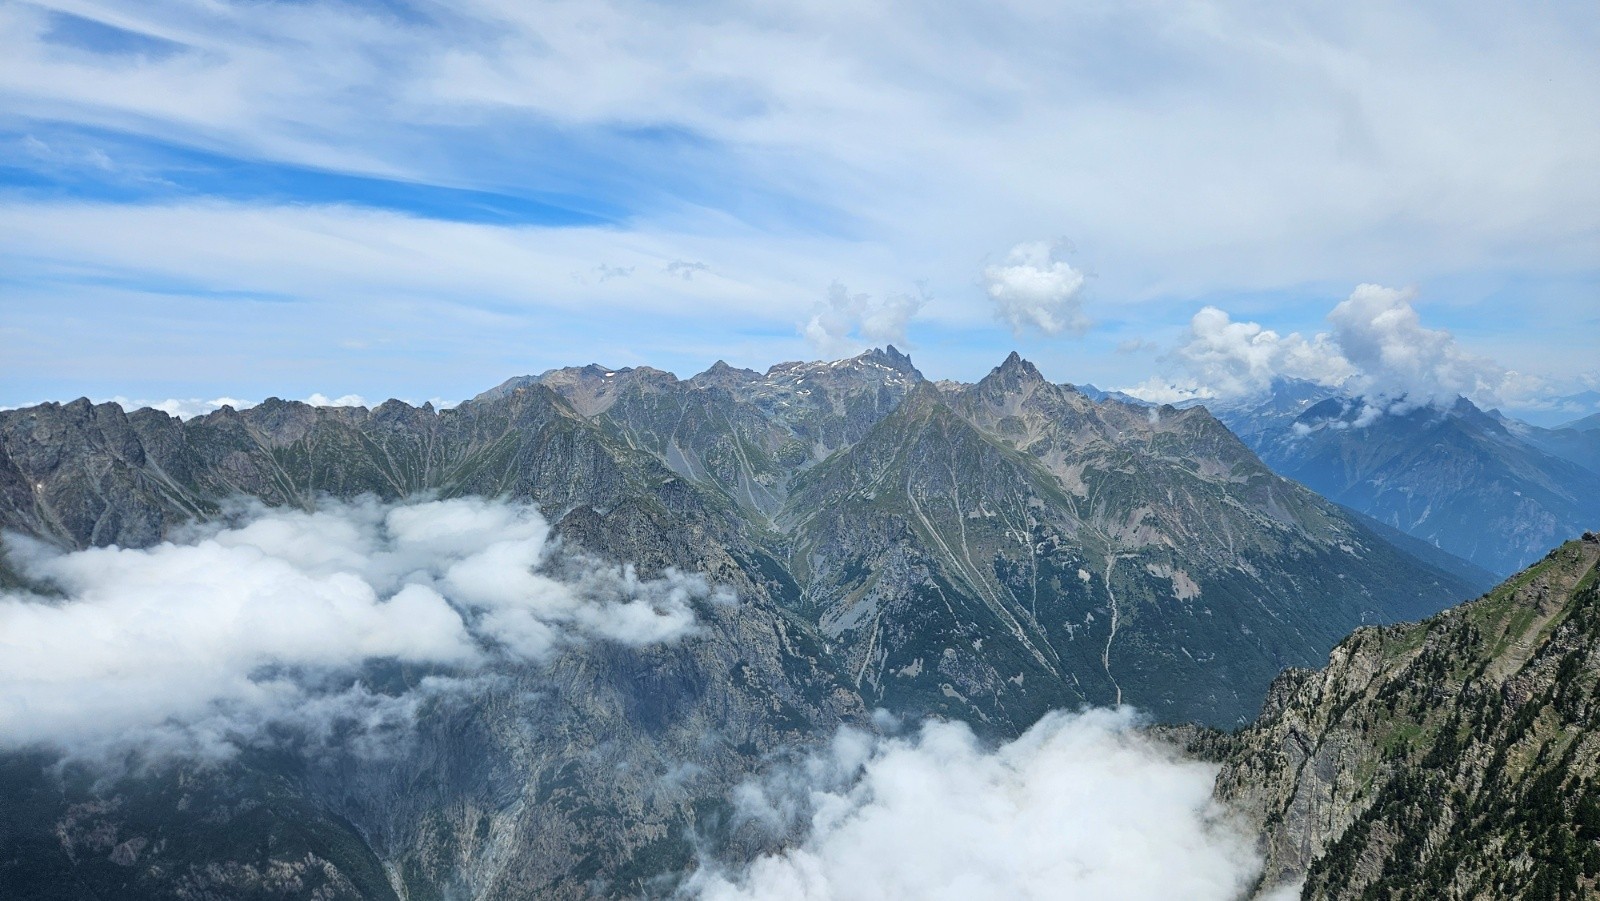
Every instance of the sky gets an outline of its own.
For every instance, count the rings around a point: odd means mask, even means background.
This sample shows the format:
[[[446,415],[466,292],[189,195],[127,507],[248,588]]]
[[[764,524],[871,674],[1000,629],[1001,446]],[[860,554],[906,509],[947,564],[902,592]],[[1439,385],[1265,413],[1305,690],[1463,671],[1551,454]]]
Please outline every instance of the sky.
[[[1342,379],[1368,390],[1451,391],[1555,421],[1590,411],[1600,370],[1600,8],[1594,4],[1142,2],[927,4],[860,1],[793,4],[364,0],[3,2],[0,24],[0,407],[86,396],[198,409],[221,399],[461,400],[512,376],[570,364],[651,365],[687,376],[720,359],[761,370],[781,360],[833,358],[892,341],[931,378],[977,379],[1016,348],[1052,380],[1133,389],[1154,398],[1217,397],[1283,373]]]

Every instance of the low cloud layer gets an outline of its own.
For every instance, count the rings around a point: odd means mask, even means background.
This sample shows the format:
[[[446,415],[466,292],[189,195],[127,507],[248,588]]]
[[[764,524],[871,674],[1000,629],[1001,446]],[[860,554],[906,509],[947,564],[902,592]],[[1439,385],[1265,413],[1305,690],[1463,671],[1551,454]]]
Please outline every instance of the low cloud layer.
[[[1215,767],[1183,759],[1135,732],[1133,714],[1123,709],[1049,715],[1015,741],[990,751],[962,723],[930,722],[908,738],[875,738],[852,730],[841,733],[828,752],[740,792],[736,807],[743,817],[781,831],[794,816],[809,816],[809,832],[795,848],[764,857],[739,872],[704,870],[690,887],[703,898],[719,901],[750,898],[825,901],[851,899],[1011,899],[1025,898],[1228,899],[1239,897],[1260,870],[1251,839],[1223,816],[1211,797]]]
[[[1302,379],[1364,397],[1371,403],[1372,415],[1430,405],[1445,405],[1462,395],[1487,406],[1497,406],[1539,389],[1536,381],[1467,351],[1448,330],[1425,328],[1413,304],[1415,292],[1362,283],[1327,315],[1331,330],[1307,338],[1295,332],[1284,336],[1255,322],[1235,322],[1225,311],[1209,305],[1193,316],[1185,339],[1167,358],[1182,367],[1186,377],[1176,380],[1154,379],[1128,391],[1150,401],[1165,402],[1197,398],[1237,398],[1263,392],[1277,378]]]
[[[154,409],[185,420],[215,412],[225,406],[238,410],[243,410],[256,406],[259,401],[224,396],[208,399],[196,397],[186,398],[169,398],[157,401],[142,399],[133,399],[120,395],[109,398],[109,402],[117,403],[128,411],[147,408]],[[315,391],[301,402],[316,407],[362,407],[370,405],[362,395],[349,394],[333,397]],[[461,402],[435,397],[426,401],[436,409],[440,410],[454,407]],[[0,410],[16,409],[36,405],[31,403],[14,406],[0,406]]]
[[[904,343],[907,325],[926,303],[926,297],[907,294],[893,294],[879,299],[864,293],[851,293],[843,283],[835,282],[830,285],[826,301],[816,306],[811,317],[800,329],[801,334],[817,352],[827,357],[842,356],[853,353],[865,345],[898,342]]]
[[[503,661],[544,661],[567,645],[594,639],[636,645],[673,641],[695,629],[692,601],[714,594],[703,579],[670,572],[659,580],[641,580],[629,569],[566,557],[556,570],[549,526],[533,507],[475,498],[396,505],[330,502],[315,512],[248,508],[227,525],[196,526],[171,542],[147,549],[108,548],[62,553],[25,539],[7,539],[8,558],[30,577],[61,590],[62,598],[11,591],[0,596],[0,749],[40,745],[78,750],[126,746],[216,753],[276,722],[315,731],[335,717],[358,724],[404,721],[424,697]],[[440,675],[401,697],[373,693],[358,680],[361,665],[379,658],[428,666]]]
[[[995,306],[996,317],[1009,325],[1016,337],[1034,330],[1051,336],[1064,333],[1081,334],[1091,325],[1081,309],[1081,293],[1085,283],[1084,274],[1059,258],[1056,246],[1046,242],[1031,242],[1018,245],[1011,250],[1004,263],[986,267],[983,273],[987,294]]]

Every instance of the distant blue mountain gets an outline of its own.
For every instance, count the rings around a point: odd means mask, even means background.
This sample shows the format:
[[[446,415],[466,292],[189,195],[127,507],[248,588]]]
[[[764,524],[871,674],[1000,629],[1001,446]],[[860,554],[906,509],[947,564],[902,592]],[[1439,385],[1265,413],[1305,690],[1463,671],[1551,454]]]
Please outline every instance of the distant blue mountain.
[[[1600,414],[1594,414],[1554,428],[1543,428],[1510,418],[1500,417],[1502,424],[1510,431],[1530,444],[1549,454],[1575,463],[1600,474]]]
[[[1578,431],[1600,431],[1600,413],[1595,413],[1564,424],[1558,427],[1558,429],[1566,430],[1567,429]]]
[[[1600,526],[1600,431],[1542,429],[1482,410],[1463,398],[1446,408],[1427,406],[1403,413],[1373,416],[1361,399],[1304,381],[1280,379],[1264,396],[1214,407],[1214,412],[1276,472],[1298,481],[1337,502],[1500,575],[1514,572],[1541,556],[1552,545]]]

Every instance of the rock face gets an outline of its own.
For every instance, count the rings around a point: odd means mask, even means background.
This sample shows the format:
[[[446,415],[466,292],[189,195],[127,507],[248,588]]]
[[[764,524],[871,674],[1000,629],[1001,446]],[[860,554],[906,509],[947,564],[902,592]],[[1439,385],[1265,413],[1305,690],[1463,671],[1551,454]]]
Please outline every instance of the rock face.
[[[1263,830],[1267,860],[1263,890],[1304,880],[1307,899],[1362,897],[1521,898],[1590,898],[1600,891],[1600,640],[1600,537],[1592,534],[1563,546],[1481,599],[1416,624],[1360,629],[1335,649],[1325,670],[1287,672],[1273,685],[1262,717],[1249,730],[1221,740],[1218,795],[1250,813]]]
[[[1599,448],[1592,434],[1573,429],[1545,430],[1497,418],[1462,398],[1446,410],[1430,407],[1373,417],[1364,402],[1305,382],[1279,381],[1268,397],[1219,409],[1217,414],[1279,474],[1303,483],[1328,498],[1504,577],[1533,561],[1560,540],[1600,526],[1600,473],[1591,467]]]
[[[427,708],[405,753],[380,765],[344,756],[243,755],[223,768],[176,764],[130,781],[52,780],[36,760],[7,757],[5,795],[39,801],[1,814],[0,882],[41,897],[66,884],[65,897],[380,896],[372,872],[399,898],[625,896],[660,890],[724,829],[731,787],[782,749],[821,740],[874,707],[959,718],[994,736],[1015,736],[1050,708],[1124,700],[1167,720],[1233,725],[1253,715],[1270,680],[1283,666],[1311,664],[1355,624],[1422,616],[1483,588],[1421,561],[1306,489],[1276,476],[1205,410],[1147,409],[1049,383],[1015,354],[976,385],[931,384],[893,347],[840,362],[778,364],[763,374],[720,365],[687,380],[650,368],[581,367],[514,379],[458,407],[317,408],[279,400],[188,420],[82,401],[0,412],[0,526],[70,547],[149,545],[242,494],[274,506],[312,507],[320,496],[478,495],[536,501],[568,547],[656,572],[673,566],[734,590],[737,606],[704,605],[698,634],[670,647],[581,646],[539,669],[498,671],[468,703]],[[216,842],[183,836],[179,812],[209,797],[228,798]],[[409,684],[424,674],[375,667],[369,678]],[[19,581],[0,558],[0,586]]]

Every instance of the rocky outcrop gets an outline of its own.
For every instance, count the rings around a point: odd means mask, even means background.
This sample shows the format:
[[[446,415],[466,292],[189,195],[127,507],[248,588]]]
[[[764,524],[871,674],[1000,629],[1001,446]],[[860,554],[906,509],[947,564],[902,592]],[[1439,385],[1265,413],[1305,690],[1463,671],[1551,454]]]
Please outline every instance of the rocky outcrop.
[[[1591,534],[1561,547],[1481,599],[1420,623],[1359,630],[1336,648],[1323,671],[1289,671],[1275,683],[1256,725],[1222,741],[1218,795],[1249,813],[1263,830],[1266,862],[1263,890],[1304,881],[1304,898],[1587,898],[1600,891],[1600,647],[1600,536]]]

